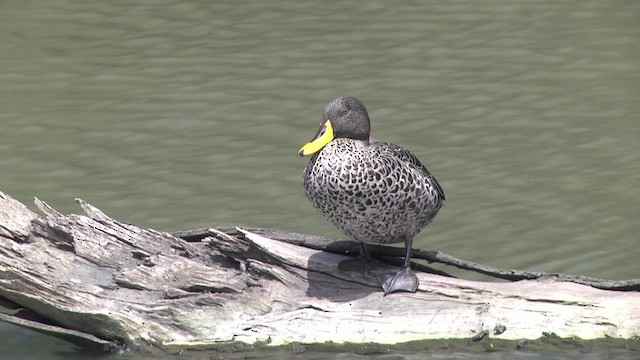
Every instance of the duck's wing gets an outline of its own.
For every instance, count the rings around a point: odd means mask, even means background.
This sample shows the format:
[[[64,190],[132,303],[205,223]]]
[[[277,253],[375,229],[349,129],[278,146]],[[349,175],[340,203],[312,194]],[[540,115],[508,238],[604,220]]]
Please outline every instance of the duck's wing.
[[[370,145],[377,147],[381,153],[389,156],[393,156],[403,162],[409,163],[422,171],[426,175],[427,179],[437,190],[442,199],[445,200],[445,196],[444,191],[441,186],[436,179],[420,161],[417,157],[407,150],[393,143],[388,143],[376,142]]]

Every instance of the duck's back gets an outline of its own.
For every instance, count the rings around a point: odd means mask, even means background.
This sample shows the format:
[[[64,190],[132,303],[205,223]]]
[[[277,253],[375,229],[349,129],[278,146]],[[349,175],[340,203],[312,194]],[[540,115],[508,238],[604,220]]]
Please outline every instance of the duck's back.
[[[416,234],[431,221],[441,207],[444,199],[444,193],[436,180],[415,156],[405,149],[393,144],[376,142],[370,144],[360,141],[340,138],[334,140],[312,157],[304,172],[304,184],[307,195],[315,207],[333,224],[355,240],[374,243],[402,242],[407,235],[412,236]]]

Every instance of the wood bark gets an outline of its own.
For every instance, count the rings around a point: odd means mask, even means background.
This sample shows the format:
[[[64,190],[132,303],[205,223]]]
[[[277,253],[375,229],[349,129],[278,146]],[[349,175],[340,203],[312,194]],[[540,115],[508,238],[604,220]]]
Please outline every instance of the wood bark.
[[[220,228],[202,229],[170,234],[114,220],[95,207],[76,199],[85,215],[64,215],[36,198],[35,203],[43,215],[32,212],[23,204],[0,192],[0,297],[3,301],[1,319],[87,343],[106,345],[149,346],[165,349],[216,347],[239,343],[255,345],[314,344],[330,342],[334,344],[394,344],[418,340],[479,338],[486,334],[493,338],[512,340],[535,339],[551,333],[561,337],[633,339],[640,336],[640,281],[607,282],[596,279],[561,275],[506,271],[479,266],[482,273],[497,272],[499,277],[516,274],[516,282],[484,282],[464,280],[437,274],[418,272],[420,286],[416,294],[400,293],[384,296],[374,276],[342,269],[357,247],[350,241],[333,241],[319,237],[260,229]],[[415,257],[435,261],[452,261],[452,265],[473,268],[476,264],[448,258],[445,254],[414,250]],[[374,255],[395,255],[394,251],[384,247],[373,247]],[[376,262],[373,272],[394,270],[395,266]]]

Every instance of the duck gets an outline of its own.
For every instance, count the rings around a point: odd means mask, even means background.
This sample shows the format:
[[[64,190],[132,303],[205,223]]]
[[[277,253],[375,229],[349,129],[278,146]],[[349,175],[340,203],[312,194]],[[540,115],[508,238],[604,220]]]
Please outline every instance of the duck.
[[[311,157],[303,172],[303,183],[306,194],[313,206],[332,224],[361,245],[359,256],[366,268],[366,261],[370,256],[365,244],[377,244],[404,243],[405,253],[403,264],[397,271],[375,274],[385,295],[397,292],[416,292],[420,282],[410,267],[411,250],[415,236],[431,222],[443,205],[445,198],[443,188],[417,157],[407,150],[395,144],[377,141],[371,137],[371,127],[369,115],[362,101],[352,96],[339,97],[326,105],[318,131],[312,139],[300,148],[298,155]]]

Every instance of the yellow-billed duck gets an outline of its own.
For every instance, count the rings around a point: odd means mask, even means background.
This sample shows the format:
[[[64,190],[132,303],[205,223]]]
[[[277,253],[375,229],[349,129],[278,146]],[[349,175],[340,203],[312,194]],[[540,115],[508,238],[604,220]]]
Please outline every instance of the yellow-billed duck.
[[[304,188],[311,203],[330,222],[346,234],[361,244],[361,257],[366,253],[365,243],[382,244],[404,242],[406,251],[403,265],[398,272],[377,274],[385,295],[397,291],[415,292],[420,284],[410,268],[411,247],[415,235],[430,223],[442,206],[445,196],[441,186],[416,156],[398,145],[370,140],[370,120],[366,109],[361,101],[353,97],[343,97],[330,102],[325,108],[320,128],[314,138],[299,150],[299,156],[313,155],[304,171]]]

